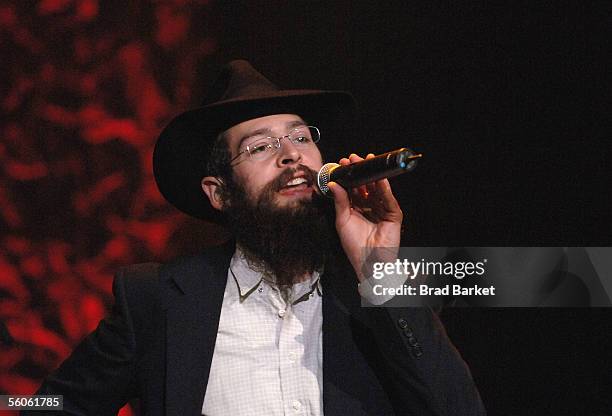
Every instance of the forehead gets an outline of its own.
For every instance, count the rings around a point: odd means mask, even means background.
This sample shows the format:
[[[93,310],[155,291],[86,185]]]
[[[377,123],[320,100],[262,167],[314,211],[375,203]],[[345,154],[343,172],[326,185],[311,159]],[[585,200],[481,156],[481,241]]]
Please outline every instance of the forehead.
[[[306,124],[302,118],[294,114],[277,114],[248,120],[232,127],[225,132],[225,136],[228,142],[229,148],[234,150],[239,148],[243,141],[247,141],[250,137],[261,134],[268,135],[282,135],[292,128]]]

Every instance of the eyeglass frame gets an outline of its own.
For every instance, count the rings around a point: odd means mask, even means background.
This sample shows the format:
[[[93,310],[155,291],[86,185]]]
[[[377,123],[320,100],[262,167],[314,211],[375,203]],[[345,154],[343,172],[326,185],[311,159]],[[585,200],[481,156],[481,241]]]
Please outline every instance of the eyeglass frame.
[[[290,137],[292,132],[301,128],[305,127],[310,130],[310,129],[314,129],[317,133],[317,139],[313,141],[311,136],[312,144],[315,144],[319,142],[321,138],[320,130],[317,126],[308,125],[308,126],[302,126],[293,128],[288,134],[282,136],[274,137],[270,136],[263,138],[270,141],[269,145],[271,145],[277,150],[269,155],[274,155],[279,148],[280,150],[281,146],[280,140],[286,138]],[[247,145],[245,149],[241,151],[233,158],[228,162],[229,166],[235,166],[234,161],[240,157],[243,153],[248,153],[250,159],[253,157],[250,151],[251,145]],[[292,140],[292,144],[295,144]],[[276,141],[276,143],[273,142]]]

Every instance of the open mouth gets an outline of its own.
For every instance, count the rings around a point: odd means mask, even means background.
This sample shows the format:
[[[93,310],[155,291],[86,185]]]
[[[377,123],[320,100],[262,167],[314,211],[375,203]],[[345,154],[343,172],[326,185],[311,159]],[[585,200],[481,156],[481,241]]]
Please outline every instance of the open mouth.
[[[312,192],[311,182],[307,178],[303,176],[299,176],[291,179],[281,188],[280,187],[279,193],[286,194],[297,192],[301,192],[305,191]]]

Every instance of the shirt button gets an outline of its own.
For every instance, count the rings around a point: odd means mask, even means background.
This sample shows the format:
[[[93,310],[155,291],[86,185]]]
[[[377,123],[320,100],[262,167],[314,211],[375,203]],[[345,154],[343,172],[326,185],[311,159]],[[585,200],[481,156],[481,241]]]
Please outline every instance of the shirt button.
[[[299,411],[300,407],[301,409],[301,405],[300,401],[296,400],[295,399],[292,403],[292,407],[295,411]]]
[[[281,318],[283,318],[285,315],[286,311],[284,309],[280,309],[278,312],[278,316]]]
[[[261,293],[262,293],[264,289],[261,285],[258,289],[258,292]]]
[[[289,355],[289,361],[292,363],[296,362],[298,354],[295,352],[290,352]]]

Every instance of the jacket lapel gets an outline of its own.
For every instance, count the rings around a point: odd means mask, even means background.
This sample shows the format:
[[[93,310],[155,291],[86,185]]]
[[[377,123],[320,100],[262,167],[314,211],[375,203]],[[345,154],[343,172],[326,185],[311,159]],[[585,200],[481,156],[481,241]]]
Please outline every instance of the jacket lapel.
[[[233,249],[233,243],[222,247],[208,249],[205,255],[174,263],[164,268],[161,277],[169,284],[166,301],[166,415],[200,415],[208,379],[218,329],[219,319],[227,277],[227,272]]]
[[[379,380],[370,364],[379,355],[371,334],[364,324],[363,309],[360,305],[360,297],[357,291],[357,281],[353,274],[345,272],[352,269],[347,260],[345,267],[325,267],[326,272],[321,280],[323,288],[323,402],[325,416],[346,415],[387,415],[394,414],[387,396],[382,387]],[[338,270],[345,269],[344,273]]]
[[[346,335],[350,330],[348,323],[349,316],[347,310],[339,303],[337,298],[324,284],[323,290],[323,406],[325,415],[361,414],[359,404],[344,388],[346,380],[354,379],[355,374],[346,374],[352,372],[350,353],[350,349],[346,345],[342,345]],[[332,277],[327,275],[326,279]]]
[[[353,353],[353,345],[348,341],[352,339],[350,324],[350,306],[343,302],[339,279],[344,277],[330,271],[326,265],[326,271],[321,280],[323,289],[323,402],[325,415],[343,415],[347,414],[356,415],[363,414],[363,410],[360,402],[352,395],[360,393],[351,390],[350,384],[357,380],[361,383],[367,383],[367,380],[359,380],[359,375],[354,366],[355,360]]]

